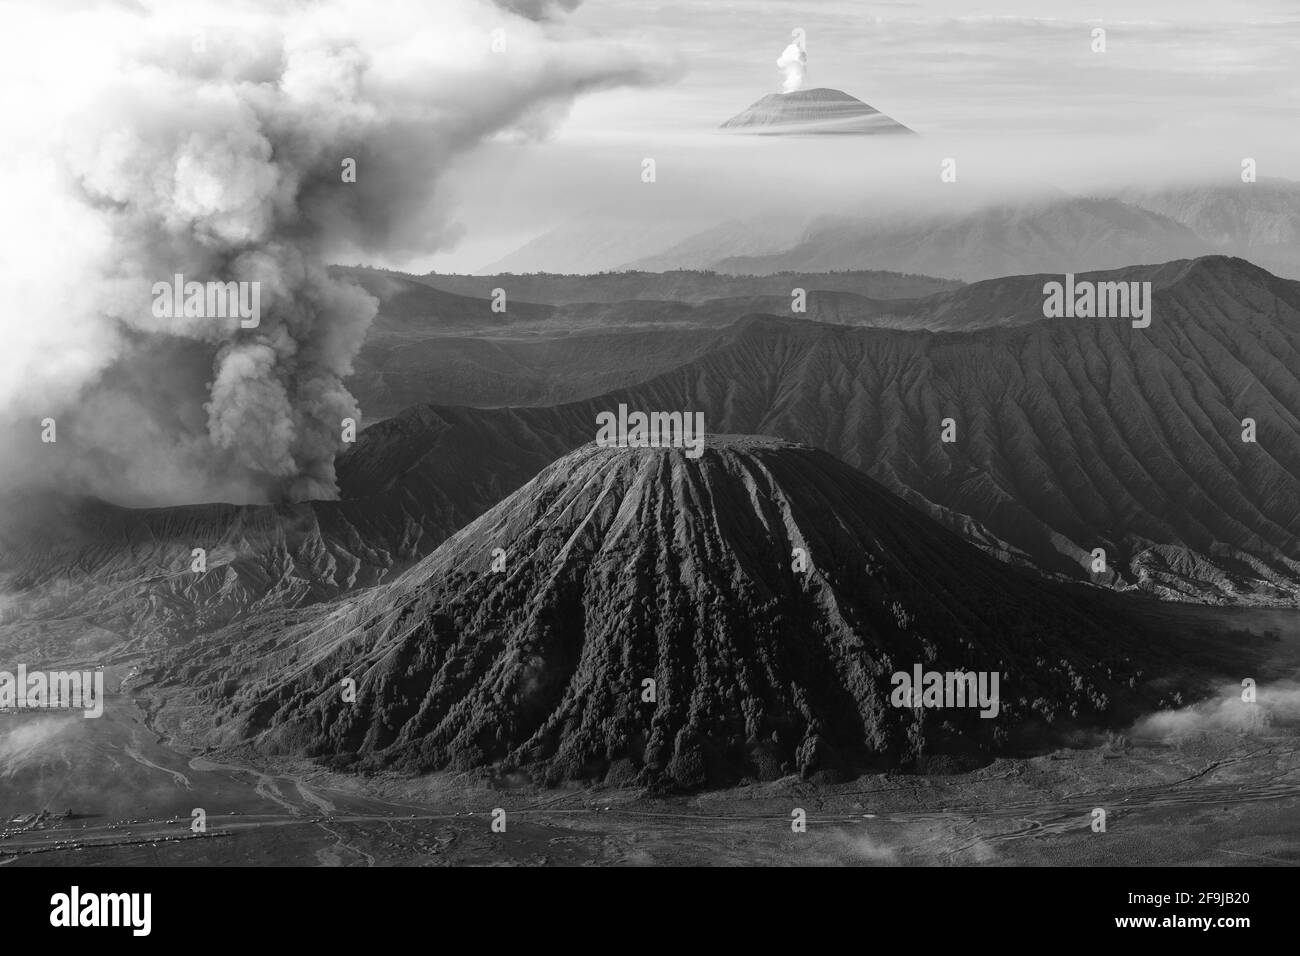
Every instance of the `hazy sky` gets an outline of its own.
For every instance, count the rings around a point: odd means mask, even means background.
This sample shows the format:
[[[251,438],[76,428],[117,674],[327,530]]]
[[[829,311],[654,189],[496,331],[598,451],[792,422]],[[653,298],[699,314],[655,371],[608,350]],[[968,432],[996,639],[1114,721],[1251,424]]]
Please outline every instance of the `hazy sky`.
[[[601,155],[619,164],[617,143],[628,155],[671,153],[674,143],[695,142],[762,95],[781,89],[775,62],[795,26],[807,33],[807,87],[826,86],[848,91],[940,144],[964,141],[1001,142],[1023,153],[1083,136],[1108,143],[1103,156],[1144,155],[1159,144],[1179,143],[1178,155],[1219,154],[1225,171],[1241,156],[1261,154],[1265,172],[1296,177],[1294,153],[1285,148],[1300,107],[1300,5],[1294,0],[1240,0],[1230,3],[1177,0],[985,3],[933,0],[878,2],[844,0],[589,0],[551,28],[559,32],[591,35],[674,53],[681,63],[677,77],[656,86],[618,89],[589,95],[578,101],[547,147],[496,157],[471,173],[460,194],[464,240],[427,264],[442,270],[474,270],[543,229],[547,220],[583,202],[585,184],[600,179]],[[1092,29],[1106,29],[1106,53],[1092,52]],[[1135,179],[1146,179],[1160,170],[1134,170]],[[507,195],[510,208],[496,208],[493,198]]]
[[[1209,122],[1246,113],[1283,122],[1300,106],[1296,52],[1300,47],[1300,6],[1292,0],[1248,0],[1228,3],[1163,0],[1082,3],[1041,0],[1032,3],[898,2],[876,3],[857,0],[666,0],[652,4],[603,0],[582,5],[572,16],[570,26],[616,37],[632,37],[680,51],[688,72],[671,88],[605,93],[579,105],[571,117],[571,132],[630,122],[669,129],[692,124],[709,127],[738,110],[737,101],[780,89],[775,63],[792,27],[803,27],[808,37],[808,85],[844,88],[920,131],[951,131],[995,125],[1003,128],[1070,129],[1080,122],[1139,128],[1150,122]],[[1091,53],[1091,29],[1107,29],[1107,53]]]

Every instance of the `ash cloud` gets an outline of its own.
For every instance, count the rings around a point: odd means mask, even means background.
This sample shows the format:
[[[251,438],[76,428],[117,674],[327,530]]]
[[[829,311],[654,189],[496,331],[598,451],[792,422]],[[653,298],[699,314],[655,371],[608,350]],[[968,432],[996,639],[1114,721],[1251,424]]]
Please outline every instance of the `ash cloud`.
[[[59,485],[136,505],[225,498],[240,501],[333,497],[342,418],[362,418],[344,383],[378,305],[371,295],[326,271],[327,262],[438,251],[456,237],[440,188],[441,176],[456,159],[497,136],[544,134],[585,91],[657,81],[669,67],[648,54],[573,37],[553,21],[575,2],[439,0],[196,3],[18,5],[0,48],[0,116],[19,144],[13,188],[0,202],[8,233],[0,242],[0,292],[7,304],[0,372],[0,436],[14,453],[0,469],[0,486]],[[262,319],[256,328],[240,328],[238,318],[156,317],[151,287],[178,274],[187,281],[260,282]],[[40,419],[58,420],[58,443],[40,444]],[[342,179],[344,159],[356,162],[356,182]],[[496,30],[503,31],[504,50],[491,47]]]

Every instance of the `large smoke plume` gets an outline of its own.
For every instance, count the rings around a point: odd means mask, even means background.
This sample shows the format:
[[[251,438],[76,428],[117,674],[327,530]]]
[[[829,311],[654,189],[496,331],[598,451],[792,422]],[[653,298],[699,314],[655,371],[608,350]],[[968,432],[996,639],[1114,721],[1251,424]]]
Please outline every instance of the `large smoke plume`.
[[[491,136],[542,131],[583,91],[654,80],[662,68],[643,54],[577,39],[550,18],[575,1],[325,0],[318,2],[169,2],[52,4],[21,2],[6,13],[6,37],[0,40],[0,114],[19,151],[1,202],[0,295],[5,305],[0,363],[0,411],[8,457],[3,484],[67,482],[132,504],[228,497],[244,500],[331,497],[343,419],[361,417],[344,383],[378,304],[369,294],[327,272],[326,263],[433,252],[455,236],[437,185],[448,164]],[[151,309],[153,284],[178,274],[187,281],[260,282],[262,319],[256,328],[240,328],[238,318],[157,318]],[[57,444],[39,444],[40,420],[58,420]],[[343,181],[343,161],[355,160],[356,182]]]

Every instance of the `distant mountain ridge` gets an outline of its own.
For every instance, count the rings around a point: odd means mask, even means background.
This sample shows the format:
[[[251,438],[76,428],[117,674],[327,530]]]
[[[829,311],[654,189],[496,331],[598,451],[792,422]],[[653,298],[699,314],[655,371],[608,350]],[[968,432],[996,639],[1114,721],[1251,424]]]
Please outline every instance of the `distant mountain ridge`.
[[[909,323],[914,298],[961,286],[954,281],[890,273],[795,274],[757,278],[687,271],[666,273],[621,273],[579,278],[553,275],[449,276],[412,276],[380,270],[336,268],[334,274],[353,280],[380,299],[380,311],[370,329],[349,385],[371,423],[415,404],[549,405],[593,396],[674,368],[706,351],[735,320],[749,313],[787,310],[794,286],[806,289],[808,318],[850,324],[877,321]],[[491,297],[496,288],[506,293],[505,311],[493,311]]]
[[[520,250],[504,258],[512,271],[584,272],[588,263],[598,261],[600,270],[708,269],[735,274],[769,274],[789,271],[884,270],[970,281],[1045,271],[1092,271],[1211,255],[1243,257],[1283,277],[1300,277],[1300,182],[1264,178],[1257,183],[1118,190],[1112,195],[1054,197],[933,212],[882,215],[874,211],[847,212],[798,224],[776,224],[759,217],[726,226],[708,225],[663,240],[644,243],[634,255],[625,247],[585,248],[581,258],[566,255],[570,235],[583,234],[578,222],[533,240],[544,259]]]
[[[756,273],[795,270],[823,271],[858,267],[867,261],[894,271],[915,271],[972,281],[999,276],[1049,272],[1088,272],[1199,256],[1216,250],[1187,227],[1164,216],[1112,199],[1069,198],[1000,204],[970,211],[924,216],[894,216],[872,219],[851,216],[829,217],[811,225],[797,244],[775,255],[727,257],[713,264],[721,272]]]
[[[834,326],[774,317],[744,319],[696,359],[662,375],[590,400],[547,408],[411,410],[391,425],[420,433],[436,421],[440,435],[398,468],[376,473],[366,462],[392,444],[386,422],[367,430],[357,449],[339,460],[340,479],[347,494],[372,495],[407,487],[416,495],[468,477],[445,469],[459,442],[481,435],[528,463],[512,473],[520,484],[555,446],[572,448],[591,438],[595,413],[623,402],[634,408],[703,410],[710,430],[775,435],[816,445],[856,465],[908,500],[1006,556],[1025,555],[1048,572],[1189,600],[1294,605],[1300,602],[1300,306],[1300,284],[1278,278],[1242,260],[1211,257],[1092,276],[1152,282],[1156,314],[1150,329],[1134,330],[1123,320],[1046,320],[1040,316],[1044,276],[1015,277],[976,284],[915,304],[930,311],[911,320],[951,323],[952,333]],[[939,443],[939,422],[954,416],[962,436],[952,446]],[[1090,576],[1088,556],[1098,546],[1109,555],[1106,575]],[[1245,417],[1257,420],[1258,444],[1240,441]]]

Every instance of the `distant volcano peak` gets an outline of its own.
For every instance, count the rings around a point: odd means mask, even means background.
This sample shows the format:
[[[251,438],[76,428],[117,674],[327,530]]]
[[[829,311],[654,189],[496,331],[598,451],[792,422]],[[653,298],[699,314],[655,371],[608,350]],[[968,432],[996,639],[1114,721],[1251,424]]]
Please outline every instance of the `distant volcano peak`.
[[[768,94],[745,110],[723,123],[721,128],[768,135],[821,134],[837,134],[860,135],[914,133],[910,129],[855,97],[842,91],[828,88]]]

